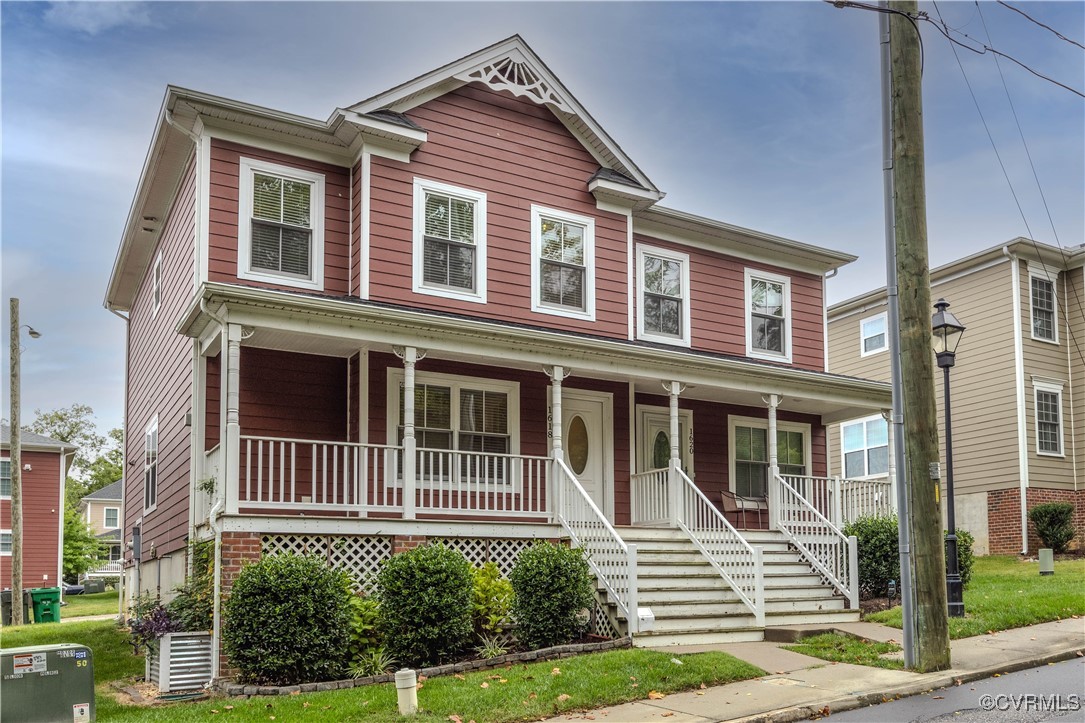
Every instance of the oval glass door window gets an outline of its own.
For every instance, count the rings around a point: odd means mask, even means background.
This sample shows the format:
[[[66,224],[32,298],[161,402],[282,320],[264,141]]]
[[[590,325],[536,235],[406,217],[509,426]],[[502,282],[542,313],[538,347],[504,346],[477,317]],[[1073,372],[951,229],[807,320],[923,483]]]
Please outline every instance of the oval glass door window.
[[[660,469],[668,467],[670,458],[670,446],[669,435],[665,432],[661,430],[657,434],[653,444],[653,469]]]
[[[586,468],[589,455],[589,443],[586,425],[582,417],[578,415],[571,420],[568,432],[567,447],[570,465],[574,474],[580,475]]]

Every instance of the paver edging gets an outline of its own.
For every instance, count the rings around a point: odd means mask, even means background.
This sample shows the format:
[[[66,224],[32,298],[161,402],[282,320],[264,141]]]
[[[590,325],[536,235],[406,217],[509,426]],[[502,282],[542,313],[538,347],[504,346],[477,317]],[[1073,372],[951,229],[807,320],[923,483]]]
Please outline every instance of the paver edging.
[[[564,658],[579,654],[612,650],[632,647],[632,638],[626,637],[597,642],[563,645],[523,652],[511,653],[484,660],[471,660],[425,668],[418,671],[419,675],[428,678],[477,670],[487,670],[515,664]],[[270,696],[344,689],[394,681],[394,674],[383,674],[369,677],[285,686],[255,686],[236,683],[231,679],[224,679],[216,682],[214,688],[218,693],[234,697]]]

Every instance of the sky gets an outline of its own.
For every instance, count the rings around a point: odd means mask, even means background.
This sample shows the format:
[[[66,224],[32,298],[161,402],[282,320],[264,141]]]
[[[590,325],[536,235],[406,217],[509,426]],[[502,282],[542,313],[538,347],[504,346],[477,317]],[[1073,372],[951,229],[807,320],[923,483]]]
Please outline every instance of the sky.
[[[879,50],[876,13],[809,0],[802,2],[639,3],[87,2],[0,2],[0,219],[4,330],[9,328],[7,298],[21,298],[21,320],[43,334],[38,340],[22,334],[22,416],[79,403],[93,406],[101,430],[122,424],[125,323],[102,307],[105,289],[167,83],[318,119],[518,32],[581,103],[666,196],[665,206],[860,256],[828,283],[830,303],[885,285]],[[924,47],[924,108],[928,242],[932,267],[1023,235],[1067,248],[1085,243],[1085,100],[993,54],[980,55],[952,46],[930,23],[919,23]],[[920,3],[920,10],[944,19],[960,42],[987,44],[1065,85],[1085,92],[1085,51],[996,2]],[[1085,42],[1085,3],[1010,1],[1017,8],[1078,43]],[[9,417],[8,384],[3,385],[3,417]]]

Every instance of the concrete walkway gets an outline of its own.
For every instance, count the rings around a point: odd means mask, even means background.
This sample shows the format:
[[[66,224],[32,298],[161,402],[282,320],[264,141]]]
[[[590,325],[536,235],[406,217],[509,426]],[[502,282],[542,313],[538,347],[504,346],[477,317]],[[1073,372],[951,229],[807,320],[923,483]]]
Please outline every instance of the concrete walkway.
[[[780,723],[808,719],[815,715],[848,710],[880,702],[1070,658],[1085,652],[1085,619],[1070,619],[951,641],[951,670],[925,674],[824,661],[781,649],[786,643],[757,642],[661,648],[676,654],[721,650],[767,671],[766,677],[706,689],[669,695],[660,700],[646,700],[578,714],[563,715],[551,721],[591,719],[615,723],[645,723],[656,720],[671,723],[711,723],[736,720],[745,723]],[[836,629],[870,639],[900,642],[901,630],[863,622],[832,625]]]

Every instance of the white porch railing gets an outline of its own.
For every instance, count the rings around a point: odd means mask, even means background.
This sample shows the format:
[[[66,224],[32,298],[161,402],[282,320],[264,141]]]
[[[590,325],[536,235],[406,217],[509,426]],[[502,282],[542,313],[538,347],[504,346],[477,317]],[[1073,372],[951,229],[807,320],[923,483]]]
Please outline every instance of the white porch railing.
[[[830,479],[795,476],[782,477],[774,474],[774,489],[769,492],[770,505],[775,506],[775,518],[779,529],[811,565],[847,598],[851,609],[858,609],[858,566],[856,537],[846,537],[813,502],[820,504],[831,503],[830,485],[825,484]]]
[[[888,477],[860,480],[848,479],[837,479],[838,488],[837,494],[841,516],[839,525],[843,526],[861,517],[879,515],[890,515],[896,513],[896,501],[892,492],[892,485]]]
[[[670,518],[668,486],[668,469],[664,468],[631,475],[631,522],[632,526],[664,525],[669,523]]]
[[[218,490],[225,481],[222,473],[221,464],[222,457],[220,444],[204,452],[203,466],[198,479],[190,492],[193,496],[193,514],[197,524],[201,524],[207,521],[215,498],[214,491],[210,495],[205,489],[211,488],[210,484],[202,490],[204,480],[214,480],[214,489]]]
[[[761,547],[752,547],[697,487],[681,469],[676,469],[678,483],[680,487],[679,499],[678,524],[713,567],[736,593],[755,616],[755,624],[760,627],[764,626],[764,601],[763,552]]]
[[[84,573],[84,577],[88,578],[107,577],[117,577],[121,575],[123,570],[123,561],[119,560],[113,560],[105,562],[97,567]]]
[[[436,512],[457,512],[508,517],[524,516],[537,517],[547,514],[547,471],[552,461],[546,457],[428,449],[418,449],[416,468],[419,480],[417,495],[419,511]]]
[[[397,478],[399,447],[341,442],[326,442],[297,439],[241,436],[241,470],[238,494],[240,506],[276,509],[297,509],[306,508],[362,511],[373,510],[397,510],[402,508],[401,485]]]
[[[628,633],[638,633],[637,575],[636,545],[625,543],[578,481],[574,474],[562,460],[552,460],[555,499],[554,512],[557,520],[569,534],[572,546],[582,548],[587,554],[588,564],[628,622]]]

